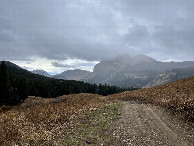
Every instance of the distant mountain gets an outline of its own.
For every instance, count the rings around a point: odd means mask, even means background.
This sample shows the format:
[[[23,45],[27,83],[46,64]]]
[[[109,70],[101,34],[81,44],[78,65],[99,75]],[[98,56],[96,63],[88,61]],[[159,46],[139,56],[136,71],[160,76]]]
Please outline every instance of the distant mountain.
[[[77,69],[73,70],[64,71],[63,73],[53,76],[53,78],[58,79],[73,80],[78,80],[78,81],[82,80],[87,76],[90,74],[91,74],[91,72],[83,70]]]
[[[170,82],[188,77],[194,75],[194,61],[174,62],[164,62],[158,61],[146,55],[142,55],[132,56],[125,54],[126,55],[121,55],[117,57],[110,60],[104,60],[94,66],[93,72],[78,69],[65,71],[62,73],[51,77],[56,79],[73,80],[82,81],[90,83],[103,84],[112,85],[125,88],[132,87],[148,87],[160,85]],[[36,71],[37,74],[32,73],[10,62],[5,62],[9,66],[8,71],[15,74],[37,79],[38,78],[42,79],[43,77],[41,75],[48,76],[48,74],[43,71]],[[45,77],[45,79],[51,79]],[[38,74],[42,74],[40,75],[38,77]]]
[[[84,78],[84,81],[91,83],[102,84],[115,85],[121,87],[142,87],[146,85],[158,76],[163,73],[174,69],[181,69],[185,68],[194,67],[194,61],[176,62],[164,62],[158,61],[152,58],[145,55],[129,56],[131,55],[121,55],[111,60],[106,60],[102,61],[94,67],[93,73],[89,75]]]
[[[122,92],[126,90],[118,87],[105,86],[101,86],[93,85],[88,83],[84,83],[83,81],[68,80],[49,78],[51,77],[46,77],[41,75],[35,74],[20,67],[11,62],[5,61],[6,66],[9,76],[10,84],[12,85],[13,89],[12,91],[15,99],[14,104],[20,102],[28,96],[45,97],[52,97],[52,98],[61,96],[62,95],[74,94],[81,93],[92,93],[104,95],[112,94]],[[75,76],[79,75],[81,79],[81,73],[90,73],[90,72],[79,70],[74,70]],[[74,74],[70,74],[72,78],[72,76]]]
[[[185,120],[189,120],[194,123],[194,76],[190,77],[186,78],[172,82],[164,84],[164,85],[152,87],[150,88],[146,88],[130,92],[124,92],[120,94],[111,95],[110,98],[114,99],[118,99],[118,98],[126,100],[137,99],[143,99],[143,101],[147,101],[151,103],[165,107],[164,106],[171,110],[175,112],[174,114],[181,115],[181,118],[185,118]],[[192,73],[194,69],[190,68],[187,68],[189,69],[178,69],[176,70],[177,74],[181,77],[185,77],[185,73],[188,71]]]
[[[46,72],[47,71],[41,70],[33,70],[32,73],[38,74],[46,77],[50,77],[51,75]]]
[[[176,69],[169,71],[166,72],[161,74],[148,83],[145,87],[144,85],[144,88],[156,86],[162,85],[166,83],[171,82],[182,79],[192,76],[194,76],[194,67],[190,67],[188,68],[180,69]]]

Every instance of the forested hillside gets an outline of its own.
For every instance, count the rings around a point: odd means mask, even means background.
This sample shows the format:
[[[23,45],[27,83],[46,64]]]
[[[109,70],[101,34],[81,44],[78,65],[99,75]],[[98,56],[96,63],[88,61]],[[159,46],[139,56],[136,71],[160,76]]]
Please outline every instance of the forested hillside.
[[[122,92],[126,90],[131,90],[134,88],[125,89],[114,86],[100,85],[85,83],[80,81],[64,80],[54,79],[34,74],[17,66],[10,62],[4,62],[4,60],[1,64],[0,69],[0,105],[15,105],[21,102],[29,96],[36,96],[48,98],[54,98],[63,95],[82,93],[93,93],[103,95],[107,95]]]

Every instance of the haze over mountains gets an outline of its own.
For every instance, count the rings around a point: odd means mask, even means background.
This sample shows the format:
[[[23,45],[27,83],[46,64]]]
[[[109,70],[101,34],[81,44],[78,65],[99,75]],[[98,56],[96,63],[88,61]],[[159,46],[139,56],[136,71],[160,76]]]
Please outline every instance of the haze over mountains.
[[[120,86],[132,86],[130,85],[140,86],[144,85],[150,80],[158,76],[156,74],[184,67],[185,63],[162,63],[157,60],[171,60],[171,59],[183,61],[188,60],[193,60],[194,56],[193,42],[194,34],[194,17],[193,0],[183,1],[184,0],[161,1],[148,0],[144,1],[140,0],[132,0],[128,1],[122,0],[111,1],[97,0],[98,1],[78,0],[74,1],[63,0],[51,2],[47,0],[42,1],[38,0],[28,1],[23,0],[22,2],[5,0],[1,0],[0,10],[0,31],[0,45],[0,60],[11,60],[15,63],[31,71],[35,69],[42,69],[51,74],[60,73],[65,70],[81,69],[91,71],[96,63],[100,63],[94,67],[93,73],[81,79],[83,77],[65,77],[71,79],[82,80],[90,82],[113,84]],[[126,55],[116,56],[122,54],[136,55],[142,53],[146,54],[154,58],[141,55],[134,57]],[[99,72],[99,68],[103,68]],[[116,66],[111,67],[112,64]]]
[[[60,74],[54,76],[50,76],[46,71],[42,70],[35,70],[31,72],[43,76],[48,77],[52,77],[56,79],[73,80],[82,81],[87,82],[93,84],[100,84],[115,85],[115,86],[128,88],[129,87],[148,87],[160,85],[170,82],[188,77],[194,75],[194,61],[176,62],[164,62],[158,61],[150,57],[143,55],[132,56],[125,54],[109,60],[104,60],[94,66],[93,72],[78,69],[65,71]],[[6,62],[6,64],[11,67],[8,68],[9,72],[15,72],[20,69],[20,67],[10,62]],[[17,72],[20,74],[20,71]],[[29,76],[29,73],[26,74]]]
[[[50,77],[51,75],[46,72],[47,71],[41,70],[33,70],[32,73],[38,74],[43,76]]]
[[[152,86],[161,85],[165,83],[188,77],[194,75],[194,61],[174,62],[164,62],[158,61],[148,56],[141,54],[136,56],[132,56],[125,54],[109,60],[104,60],[94,66],[93,72],[78,69],[65,71],[63,73],[53,76],[53,78],[59,79],[72,80],[76,80],[88,82],[90,83],[114,85],[121,87],[148,87]]]
[[[71,70],[65,71],[60,74],[54,76],[52,77],[58,79],[73,80],[82,80],[83,79],[90,74],[91,74],[91,72],[83,70],[77,69],[73,70]]]
[[[88,76],[83,80],[91,83],[95,83],[99,84],[99,83],[112,85],[116,85],[122,87],[126,87],[135,86],[142,87],[146,85],[158,76],[168,71],[170,71],[174,69],[183,69],[187,68],[192,67],[194,66],[194,62],[192,61],[178,62],[164,62],[158,61],[150,57],[143,55],[132,56],[128,55],[121,55],[111,60],[101,61],[99,64],[95,65],[93,73],[89,76]]]

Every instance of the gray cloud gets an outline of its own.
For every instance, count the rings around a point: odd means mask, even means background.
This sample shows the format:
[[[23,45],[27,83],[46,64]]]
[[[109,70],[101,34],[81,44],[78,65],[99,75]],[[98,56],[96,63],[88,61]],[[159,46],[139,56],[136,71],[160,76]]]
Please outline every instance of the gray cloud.
[[[92,0],[59,0],[55,1],[45,0],[32,0],[34,1],[20,0],[15,1],[9,0],[0,0],[0,59],[19,60],[23,60],[32,56],[37,56],[57,60],[65,60],[68,58],[75,58],[93,61],[97,61],[114,57],[120,54],[146,54],[160,60],[172,58],[180,60],[193,60],[194,55],[194,45],[193,41],[194,35],[194,10],[192,7],[194,4],[194,0],[181,1],[183,0],[165,0],[161,1],[151,0],[119,0],[115,1],[109,0],[100,0],[96,1]],[[54,66],[61,65],[54,63]]]
[[[65,68],[71,68],[76,67],[71,65],[55,62],[52,62],[52,65],[56,67]]]

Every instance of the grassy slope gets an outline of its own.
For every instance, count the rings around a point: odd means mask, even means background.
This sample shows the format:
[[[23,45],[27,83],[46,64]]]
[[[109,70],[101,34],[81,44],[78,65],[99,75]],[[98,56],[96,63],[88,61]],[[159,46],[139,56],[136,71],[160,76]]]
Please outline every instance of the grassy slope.
[[[92,94],[83,94],[63,96],[54,99],[30,98],[25,101],[22,105],[6,110],[0,110],[0,145],[11,145],[18,144],[23,145],[27,144],[32,145],[52,145],[78,144],[82,143],[84,145],[87,140],[94,143],[101,141],[100,137],[105,137],[109,142],[112,137],[108,137],[108,133],[101,135],[107,127],[109,122],[117,117],[118,113],[118,104],[110,104],[112,101],[120,99],[142,99],[152,103],[172,108],[179,112],[183,113],[190,119],[194,119],[194,76],[186,79],[166,84],[162,86],[155,87],[117,94],[106,97]],[[91,137],[91,133],[93,133],[96,137]],[[97,108],[97,110],[93,109]]]
[[[63,96],[55,99],[32,99],[34,98],[29,99],[23,104],[6,111],[0,113],[0,145],[11,145],[18,144],[25,145],[25,143],[32,145],[37,145],[41,144],[46,145],[53,145],[56,143],[61,143],[65,140],[63,139],[67,133],[66,133],[71,126],[71,119],[77,115],[85,113],[91,109],[99,107],[109,103],[102,97],[98,95],[88,94],[80,94],[76,95]],[[29,100],[32,100],[32,105],[31,103]]]
[[[163,106],[173,109],[178,112],[183,113],[186,117],[187,119],[194,120],[194,76],[182,80],[176,81],[172,83],[168,83],[161,86],[151,87],[153,88],[147,88],[130,92],[126,92],[124,93],[118,94],[111,96],[109,96],[109,99],[130,99],[132,98],[145,100],[152,103]]]

